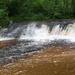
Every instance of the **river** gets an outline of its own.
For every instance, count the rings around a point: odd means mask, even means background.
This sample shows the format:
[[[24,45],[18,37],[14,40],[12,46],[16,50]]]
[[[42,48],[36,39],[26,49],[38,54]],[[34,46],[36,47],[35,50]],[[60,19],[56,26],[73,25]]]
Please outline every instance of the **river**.
[[[61,48],[62,46],[63,51],[61,52],[65,52],[68,48],[69,50],[70,52],[70,48],[72,50],[71,48],[75,49],[73,48],[75,48],[75,23],[73,22],[72,22],[69,24],[70,23],[65,21],[61,22],[51,22],[41,21],[43,22],[39,21],[41,22],[37,21],[32,21],[34,22],[28,22],[18,23],[14,23],[10,25],[9,26],[9,27],[1,29],[0,32],[1,38],[0,36],[0,41],[12,40],[15,39],[19,41],[19,42],[13,44],[9,46],[1,48],[0,51],[0,62],[1,64],[6,63],[12,62],[12,60],[18,59],[24,56],[30,56],[42,50],[46,50],[49,46],[49,48],[52,47],[50,48],[54,47],[55,49],[56,50],[56,45],[60,51],[56,51],[58,53],[59,56],[59,52],[62,50],[58,47],[58,44]],[[65,46],[69,47],[65,50],[65,48],[64,50]],[[60,56],[60,60],[61,60],[65,61],[61,58]],[[58,59],[59,61],[59,58],[55,58]],[[73,51],[74,53],[74,49]],[[66,73],[64,74],[66,75]],[[56,53],[55,54],[56,56]]]

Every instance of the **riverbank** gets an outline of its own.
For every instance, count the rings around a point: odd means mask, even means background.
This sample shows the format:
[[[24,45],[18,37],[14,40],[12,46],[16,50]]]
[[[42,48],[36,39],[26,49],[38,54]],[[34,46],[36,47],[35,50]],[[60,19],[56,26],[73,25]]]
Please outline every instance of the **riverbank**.
[[[2,66],[0,66],[0,75],[75,75],[75,49],[73,48],[68,47],[70,46],[60,45],[55,45],[53,46],[52,46],[40,51],[39,53],[33,55],[26,58],[26,57],[21,59],[21,58],[19,59],[15,62],[10,63]]]

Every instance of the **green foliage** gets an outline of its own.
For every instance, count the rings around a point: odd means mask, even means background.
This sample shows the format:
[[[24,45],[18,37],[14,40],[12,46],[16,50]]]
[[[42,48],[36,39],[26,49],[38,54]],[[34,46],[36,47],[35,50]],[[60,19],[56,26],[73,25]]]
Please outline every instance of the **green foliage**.
[[[10,19],[15,21],[28,20],[43,20],[47,19],[45,20],[50,19],[61,19],[65,18],[63,19],[68,18],[75,18],[75,0],[0,0],[0,25],[2,25],[6,24],[10,21],[9,18],[12,18]]]
[[[31,19],[34,20],[42,20],[46,18],[42,13],[38,13],[40,14],[32,14]]]
[[[62,17],[60,13],[56,12],[55,11],[53,16],[55,19],[59,18],[57,19],[61,19],[61,17]]]
[[[0,9],[0,25],[2,26],[7,23],[9,22],[8,13],[5,9]]]

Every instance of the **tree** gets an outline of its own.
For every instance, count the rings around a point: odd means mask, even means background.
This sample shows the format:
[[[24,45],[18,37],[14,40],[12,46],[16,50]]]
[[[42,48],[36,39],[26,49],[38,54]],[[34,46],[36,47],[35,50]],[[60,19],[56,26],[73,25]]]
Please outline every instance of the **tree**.
[[[72,0],[72,8],[73,18],[75,18],[75,0]]]
[[[0,9],[0,25],[2,25],[2,26],[7,23],[9,22],[8,13],[5,9]]]

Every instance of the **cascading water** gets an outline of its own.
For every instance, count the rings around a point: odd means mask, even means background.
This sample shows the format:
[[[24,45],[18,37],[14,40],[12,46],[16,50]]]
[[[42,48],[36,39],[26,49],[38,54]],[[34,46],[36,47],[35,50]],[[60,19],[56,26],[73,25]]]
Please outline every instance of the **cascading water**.
[[[70,42],[72,43],[73,42],[74,44],[75,40],[75,23],[73,24],[68,24],[67,26],[59,23],[53,23],[55,24],[51,23],[43,23],[39,24],[38,22],[31,22],[33,23],[28,23],[24,25],[19,25],[15,27],[15,25],[12,25],[11,27],[3,29],[0,30],[0,36],[1,34],[0,41],[4,40],[2,41],[6,40],[10,40],[14,39],[19,40],[19,42],[10,46],[0,49],[0,63],[1,63],[6,60],[11,58],[16,57],[23,55],[29,54],[33,52],[37,52],[36,51],[41,49],[42,48],[43,48],[47,45],[53,43],[51,42],[57,40],[57,41],[61,40],[65,40],[66,42],[66,39],[68,43]]]
[[[71,41],[71,42],[75,42],[75,37],[74,39],[75,35],[75,32],[74,34],[75,30],[75,24],[69,24],[64,30],[62,26],[61,28],[60,25],[58,25],[54,26],[52,30],[50,30],[50,26],[48,26],[44,24],[43,23],[39,29],[36,25],[36,23],[31,23],[33,24],[29,24],[26,29],[23,30],[22,34],[21,34],[19,39],[22,40],[27,40],[40,41],[45,41],[49,40],[49,41],[54,40],[58,39],[57,40],[62,39],[66,40],[64,39]]]

